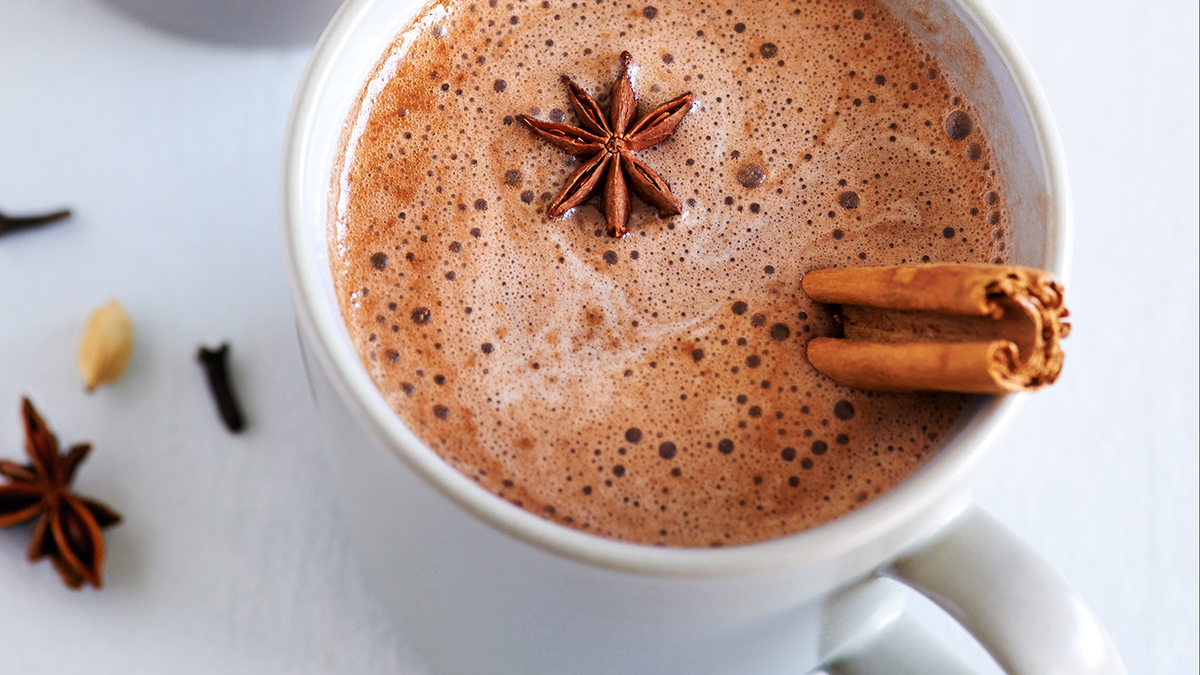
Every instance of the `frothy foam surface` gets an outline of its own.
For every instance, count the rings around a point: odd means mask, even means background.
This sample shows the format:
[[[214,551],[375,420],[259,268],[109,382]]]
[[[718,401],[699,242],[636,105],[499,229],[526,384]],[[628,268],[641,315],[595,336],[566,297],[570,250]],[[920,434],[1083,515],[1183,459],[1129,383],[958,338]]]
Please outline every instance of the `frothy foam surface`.
[[[943,394],[885,395],[846,389],[814,371],[803,357],[807,340],[837,330],[826,309],[806,299],[798,285],[803,272],[817,267],[932,262],[1007,261],[1008,226],[1003,185],[994,168],[985,131],[957,85],[884,9],[869,1],[839,3],[654,0],[654,6],[607,2],[510,2],[455,0],[428,8],[386,54],[351,117],[333,188],[330,241],[333,272],[347,326],[373,379],[401,418],[448,462],[490,491],[541,516],[593,533],[635,542],[688,546],[732,545],[769,539],[827,522],[882,494],[920,466],[964,407],[964,397]],[[626,239],[608,239],[598,200],[554,220],[544,210],[577,163],[513,121],[515,114],[575,123],[560,76],[567,73],[605,106],[622,50],[631,51],[640,114],[688,90],[697,98],[674,137],[638,156],[665,178],[684,205],[684,216],[666,222],[635,198]]]

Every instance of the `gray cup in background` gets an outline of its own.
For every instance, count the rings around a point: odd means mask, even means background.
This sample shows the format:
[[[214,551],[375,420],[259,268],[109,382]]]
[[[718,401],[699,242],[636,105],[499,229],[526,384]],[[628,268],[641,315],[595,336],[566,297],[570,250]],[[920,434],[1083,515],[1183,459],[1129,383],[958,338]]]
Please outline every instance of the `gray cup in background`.
[[[150,25],[190,38],[243,46],[284,46],[314,43],[341,3],[341,0],[106,0],[109,4]]]

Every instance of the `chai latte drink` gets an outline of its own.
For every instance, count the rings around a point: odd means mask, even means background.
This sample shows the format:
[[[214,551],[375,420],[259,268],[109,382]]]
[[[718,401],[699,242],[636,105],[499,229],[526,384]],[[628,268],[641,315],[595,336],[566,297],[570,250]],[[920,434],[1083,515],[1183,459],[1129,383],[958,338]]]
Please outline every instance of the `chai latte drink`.
[[[674,547],[747,544],[805,530],[844,514],[900,483],[934,453],[967,399],[954,394],[879,394],[842,387],[814,370],[804,358],[807,340],[838,332],[828,310],[804,297],[798,281],[807,270],[825,267],[938,262],[1007,262],[1009,235],[1004,188],[984,129],[959,86],[893,16],[874,2],[651,0],[652,5],[616,2],[452,0],[428,5],[386,51],[348,118],[332,185],[329,233],[332,271],[346,324],[367,370],[400,418],[447,462],[497,495],[547,519],[601,536]],[[666,182],[682,213],[668,217],[635,196],[630,203],[627,236],[611,238],[600,195],[555,218],[546,213],[581,162],[521,124],[517,116],[580,127],[563,75],[593,97],[605,119],[626,50],[633,55],[627,73],[639,103],[632,119],[691,91],[692,107],[670,136],[634,155]]]

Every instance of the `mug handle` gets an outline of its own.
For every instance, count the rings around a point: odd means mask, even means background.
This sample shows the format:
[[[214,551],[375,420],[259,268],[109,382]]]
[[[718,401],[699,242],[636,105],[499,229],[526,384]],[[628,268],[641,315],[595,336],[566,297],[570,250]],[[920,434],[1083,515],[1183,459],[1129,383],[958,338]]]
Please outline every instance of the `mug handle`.
[[[844,648],[836,658],[813,672],[828,675],[972,675],[976,672],[947,649],[939,640],[907,612],[899,611],[874,632]]]
[[[1125,667],[1109,636],[1081,597],[1057,571],[995,518],[975,506],[969,506],[932,538],[879,570],[876,574],[902,582],[938,604],[974,636],[1007,674],[1014,675],[1046,674],[1125,675]],[[895,627],[888,626],[849,653],[826,666],[827,673],[873,672],[872,664],[891,664],[881,672],[897,672],[893,667],[901,663],[916,664],[931,657],[939,672],[959,672],[942,648],[933,649],[931,637],[910,618],[902,616]]]

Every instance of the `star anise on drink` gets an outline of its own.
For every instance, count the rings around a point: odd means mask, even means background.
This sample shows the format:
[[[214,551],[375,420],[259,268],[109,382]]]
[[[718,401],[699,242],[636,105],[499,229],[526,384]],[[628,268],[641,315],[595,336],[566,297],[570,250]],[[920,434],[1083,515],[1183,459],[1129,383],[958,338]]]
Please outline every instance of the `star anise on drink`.
[[[102,585],[102,572],[105,556],[105,545],[102,530],[120,522],[121,516],[105,504],[70,491],[70,484],[77,469],[87,456],[92,446],[86,443],[74,445],[66,453],[60,454],[58,441],[29,400],[25,397],[22,406],[28,465],[0,459],[0,473],[10,481],[0,487],[0,527],[7,527],[38,517],[27,553],[30,562],[49,557],[67,586],[76,590],[86,582],[99,589]]]
[[[623,51],[619,76],[612,86],[610,115],[607,120],[598,103],[567,76],[563,76],[570,103],[582,128],[560,123],[540,121],[524,115],[516,116],[519,120],[559,149],[586,159],[569,177],[559,194],[548,206],[548,215],[557,217],[582,204],[603,186],[603,203],[609,234],[614,237],[625,236],[630,212],[630,188],[646,203],[657,209],[660,218],[681,214],[680,203],[671,193],[666,181],[655,171],[635,157],[633,153],[657,145],[672,135],[692,106],[693,96],[690,91],[654,109],[634,122],[637,102],[628,71],[632,56]]]

